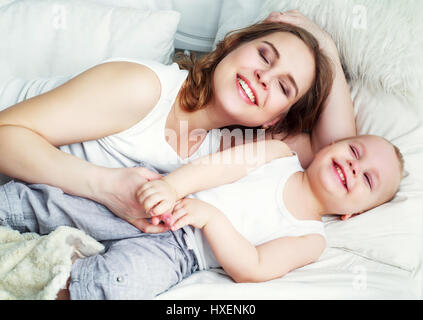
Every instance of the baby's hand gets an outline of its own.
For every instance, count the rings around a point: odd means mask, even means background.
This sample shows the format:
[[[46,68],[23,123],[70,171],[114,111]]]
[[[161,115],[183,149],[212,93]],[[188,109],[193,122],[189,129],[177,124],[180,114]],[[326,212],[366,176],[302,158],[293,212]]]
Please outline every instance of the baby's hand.
[[[140,203],[144,205],[145,211],[153,217],[162,215],[167,213],[171,213],[173,209],[177,199],[177,195],[176,191],[172,187],[172,186],[162,179],[151,181],[144,184],[137,192],[137,198]]]
[[[173,223],[172,214],[170,213],[165,213],[165,214],[157,216],[153,216],[151,220],[153,225],[158,225],[162,222],[168,229],[170,229]]]
[[[200,200],[194,199],[186,199],[186,198],[177,202],[175,206],[171,216],[166,223],[173,232],[187,225],[190,225],[196,228],[202,229],[210,220],[213,216],[214,213],[218,211],[215,207],[207,203]]]

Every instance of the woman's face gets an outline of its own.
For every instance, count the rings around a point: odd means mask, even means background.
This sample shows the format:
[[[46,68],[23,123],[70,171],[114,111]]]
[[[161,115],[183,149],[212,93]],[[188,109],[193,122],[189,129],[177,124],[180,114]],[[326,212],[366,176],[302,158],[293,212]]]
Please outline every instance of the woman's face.
[[[294,103],[298,101],[308,90],[311,86],[314,78],[315,63],[311,51],[301,40],[291,33],[283,32],[276,32],[243,44],[228,54],[216,67],[213,79],[214,103],[220,108],[231,124],[235,124],[253,127],[274,122],[282,117]]]

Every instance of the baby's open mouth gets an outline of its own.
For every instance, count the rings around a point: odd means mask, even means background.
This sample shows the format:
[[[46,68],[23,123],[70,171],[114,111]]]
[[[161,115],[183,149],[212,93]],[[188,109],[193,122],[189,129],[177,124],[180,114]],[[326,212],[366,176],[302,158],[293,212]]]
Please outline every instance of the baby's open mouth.
[[[339,178],[341,182],[347,190],[347,179],[342,167],[334,161],[333,160],[333,165]]]

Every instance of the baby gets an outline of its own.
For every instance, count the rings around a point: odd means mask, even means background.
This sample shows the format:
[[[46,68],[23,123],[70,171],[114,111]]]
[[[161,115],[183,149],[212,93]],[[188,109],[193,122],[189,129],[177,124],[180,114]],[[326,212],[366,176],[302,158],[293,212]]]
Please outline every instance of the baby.
[[[303,171],[297,158],[282,141],[266,141],[265,164],[246,175],[249,169],[248,160],[238,165],[234,160],[246,147],[242,146],[223,151],[231,160],[226,163],[213,161],[210,156],[195,161],[176,170],[163,178],[145,183],[138,193],[139,201],[143,202],[146,212],[150,213],[156,225],[161,218],[173,231],[186,226],[191,226],[191,241],[200,262],[206,268],[221,266],[236,282],[253,282],[264,281],[280,277],[290,271],[315,261],[325,249],[325,236],[321,219],[323,215],[340,215],[345,219],[375,207],[391,199],[399,188],[403,167],[402,156],[398,149],[385,139],[377,136],[365,135],[341,140],[326,147],[317,153],[310,166]],[[190,197],[176,201],[188,195]]]

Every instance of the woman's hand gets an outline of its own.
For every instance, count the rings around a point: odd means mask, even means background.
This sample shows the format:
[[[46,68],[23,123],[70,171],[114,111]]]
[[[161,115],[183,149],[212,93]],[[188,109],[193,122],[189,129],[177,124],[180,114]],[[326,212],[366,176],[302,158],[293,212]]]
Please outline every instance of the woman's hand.
[[[335,43],[329,33],[328,33],[315,23],[311,20],[296,10],[291,10],[286,12],[274,12],[270,13],[268,17],[263,21],[268,22],[282,22],[297,26],[302,28],[309,32],[317,39],[322,50],[329,55],[335,54],[338,55]]]
[[[143,232],[152,233],[158,233],[170,230],[167,226],[160,224],[153,225],[146,220],[150,215],[145,212],[143,204],[138,201],[137,196],[137,190],[149,181],[161,178],[161,175],[142,167],[135,167],[133,168],[119,168],[111,169],[107,168],[102,171],[101,177],[99,183],[99,190],[94,193],[98,196],[94,200],[104,205],[116,215],[132,224]]]

